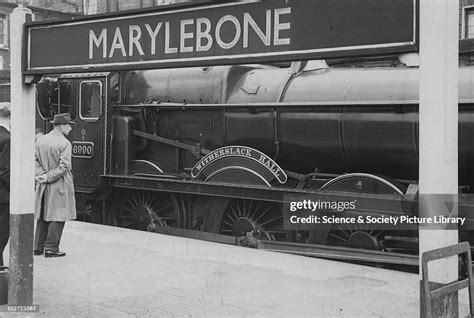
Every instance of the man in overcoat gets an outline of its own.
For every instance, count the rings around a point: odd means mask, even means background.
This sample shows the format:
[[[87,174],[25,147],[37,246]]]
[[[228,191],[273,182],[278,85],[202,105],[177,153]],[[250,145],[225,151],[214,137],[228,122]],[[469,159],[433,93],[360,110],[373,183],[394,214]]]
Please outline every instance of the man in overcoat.
[[[3,253],[9,239],[9,220],[10,216],[9,209],[10,183],[10,103],[0,103],[0,266],[4,266],[3,257]]]
[[[76,210],[72,170],[71,164],[72,150],[71,144],[66,137],[72,129],[70,124],[73,124],[68,113],[54,115],[54,120],[50,122],[55,126],[53,130],[47,134],[40,137],[35,144],[35,172],[37,185],[35,195],[35,214],[37,221],[34,255],[41,255],[44,251],[45,257],[59,257],[67,255],[59,250],[59,246],[65,222],[76,218]]]

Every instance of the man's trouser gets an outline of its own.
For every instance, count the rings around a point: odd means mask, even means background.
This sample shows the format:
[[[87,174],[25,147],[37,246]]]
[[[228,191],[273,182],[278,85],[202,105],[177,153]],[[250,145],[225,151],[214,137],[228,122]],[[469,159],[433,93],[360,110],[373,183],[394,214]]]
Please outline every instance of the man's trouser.
[[[34,250],[41,251],[45,250],[57,252],[59,251],[59,246],[65,222],[61,222],[53,221],[50,222],[44,221],[44,196],[42,199],[40,218],[37,220],[37,224],[35,236],[35,246]]]

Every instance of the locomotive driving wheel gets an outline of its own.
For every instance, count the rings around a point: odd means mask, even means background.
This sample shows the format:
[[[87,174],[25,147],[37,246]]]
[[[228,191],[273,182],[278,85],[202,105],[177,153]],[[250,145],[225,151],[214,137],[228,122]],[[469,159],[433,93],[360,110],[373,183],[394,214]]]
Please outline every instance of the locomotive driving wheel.
[[[221,234],[230,235],[238,237],[246,236],[250,232],[255,238],[265,240],[285,240],[286,233],[283,229],[283,218],[281,208],[279,204],[272,202],[238,199],[231,199],[227,207],[222,216],[219,232]]]
[[[337,225],[327,234],[326,245],[349,247],[398,253],[413,254],[418,254],[418,237],[416,231],[392,229],[380,229],[374,224],[343,224]],[[406,186],[395,180],[381,176],[364,173],[350,173],[342,175],[330,180],[321,187],[321,190],[331,192],[351,192],[361,194],[384,195],[388,194],[402,199],[407,190]]]
[[[169,227],[184,228],[186,225],[186,215],[184,205],[180,197],[172,193],[148,191],[119,191],[116,197],[115,222],[117,226],[147,231],[152,231],[157,227]]]

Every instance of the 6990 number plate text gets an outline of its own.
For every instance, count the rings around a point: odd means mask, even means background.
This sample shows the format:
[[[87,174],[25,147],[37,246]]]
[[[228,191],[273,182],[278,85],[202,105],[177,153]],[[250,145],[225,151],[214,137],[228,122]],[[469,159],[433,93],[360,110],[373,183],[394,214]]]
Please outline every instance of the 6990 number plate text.
[[[92,142],[79,142],[76,141],[72,142],[72,155],[73,157],[84,158],[93,158],[94,152],[94,143]]]

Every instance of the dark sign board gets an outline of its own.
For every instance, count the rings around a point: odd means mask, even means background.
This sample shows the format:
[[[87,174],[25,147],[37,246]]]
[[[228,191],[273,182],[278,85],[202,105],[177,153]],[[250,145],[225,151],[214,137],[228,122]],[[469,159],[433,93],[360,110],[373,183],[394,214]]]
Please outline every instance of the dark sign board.
[[[131,69],[261,62],[291,60],[301,60],[370,54],[416,51],[417,27],[417,0],[265,0],[178,7],[144,12],[92,17],[71,21],[27,25],[28,42],[27,73],[38,73],[122,69]]]

